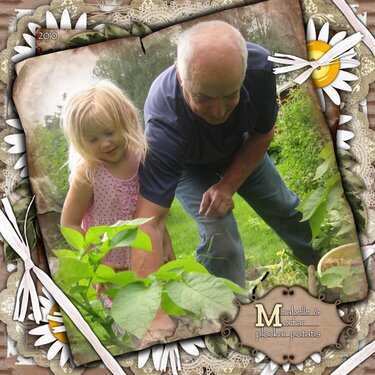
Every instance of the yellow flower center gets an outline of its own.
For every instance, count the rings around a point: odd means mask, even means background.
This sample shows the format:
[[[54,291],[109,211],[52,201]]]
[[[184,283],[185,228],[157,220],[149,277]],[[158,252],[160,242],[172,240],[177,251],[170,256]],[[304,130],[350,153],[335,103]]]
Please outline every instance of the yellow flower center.
[[[51,332],[56,339],[64,344],[68,344],[69,342],[67,336],[65,332],[54,333],[53,330],[53,328],[58,327],[64,325],[58,322],[52,321],[49,320],[48,322],[50,329]],[[57,305],[54,305],[51,309],[49,313],[49,315],[54,316],[55,311],[56,312],[60,312],[60,311]]]
[[[340,68],[340,64],[339,60],[336,60],[329,65],[313,70],[312,77],[315,87],[320,88],[326,87],[332,83],[336,78],[339,72]],[[318,40],[314,40],[307,43],[307,52],[309,61],[314,61],[318,60],[328,51],[332,48],[332,46],[324,42]]]

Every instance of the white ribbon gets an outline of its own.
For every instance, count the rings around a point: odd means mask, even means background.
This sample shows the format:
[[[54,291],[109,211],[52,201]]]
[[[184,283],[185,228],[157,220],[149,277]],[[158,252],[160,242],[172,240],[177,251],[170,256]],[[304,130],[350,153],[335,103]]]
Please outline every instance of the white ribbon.
[[[3,197],[2,202],[4,207],[5,213],[0,209],[0,233],[4,239],[21,258],[25,266],[25,270],[17,291],[15,311],[13,316],[14,320],[24,321],[27,309],[29,297],[30,297],[35,320],[38,324],[42,319],[42,315],[34,282],[31,276],[31,269],[37,278],[47,290],[54,298],[57,303],[65,312],[74,323],[77,328],[86,338],[100,357],[107,368],[115,375],[125,375],[125,373],[119,364],[101,343],[77,309],[73,304],[46,273],[35,265],[31,258],[28,243],[22,237],[17,225],[16,218],[13,212],[9,200]],[[25,222],[26,229],[27,215],[32,203],[31,202],[26,215]]]
[[[299,75],[299,76],[293,80],[300,85],[308,79],[315,69],[335,63],[340,57],[348,57],[352,56],[353,52],[348,50],[350,50],[363,39],[363,35],[359,32],[358,32],[336,44],[322,56],[319,60],[313,61],[309,61],[299,57],[296,57],[292,55],[277,53],[273,56],[269,56],[268,60],[276,63],[290,65],[285,67],[274,68],[274,73],[279,74],[286,73],[310,66],[310,68]]]
[[[352,370],[356,368],[364,361],[375,353],[375,341],[373,341],[358,352],[349,358],[334,371],[330,375],[345,375],[352,371]],[[375,244],[371,245],[361,246],[361,248],[364,261],[375,253]]]
[[[357,17],[349,5],[347,4],[345,0],[331,0],[336,5],[346,18],[355,31],[359,32],[364,35],[363,41],[368,47],[371,51],[375,57],[375,39],[368,29]]]
[[[371,245],[362,246],[361,249],[363,260],[365,260],[371,256],[375,253],[375,244]]]
[[[332,375],[346,375],[356,368],[364,361],[368,358],[375,353],[375,341],[373,341],[348,359],[342,364],[334,371],[330,374]]]

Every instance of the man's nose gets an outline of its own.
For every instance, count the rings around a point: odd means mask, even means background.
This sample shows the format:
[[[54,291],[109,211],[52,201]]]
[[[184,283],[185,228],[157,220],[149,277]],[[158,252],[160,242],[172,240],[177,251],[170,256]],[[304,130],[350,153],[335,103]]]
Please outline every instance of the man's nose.
[[[212,114],[217,118],[219,119],[221,118],[225,115],[226,111],[226,107],[224,101],[220,100],[218,100],[213,103],[212,102],[211,110]]]

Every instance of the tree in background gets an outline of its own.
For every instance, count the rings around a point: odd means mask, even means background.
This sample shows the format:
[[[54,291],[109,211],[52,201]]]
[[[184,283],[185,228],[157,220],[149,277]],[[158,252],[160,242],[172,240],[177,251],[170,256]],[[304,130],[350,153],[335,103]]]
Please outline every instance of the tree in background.
[[[34,130],[33,141],[37,142],[37,146],[33,147],[34,150],[37,154],[39,169],[43,171],[43,175],[48,179],[48,186],[44,186],[51,194],[54,201],[62,204],[65,198],[68,188],[68,175],[69,175],[67,162],[68,158],[68,145],[60,125],[63,104],[57,106],[57,109],[54,114],[45,116],[44,121],[37,124]],[[67,95],[63,94],[63,103],[65,100]]]

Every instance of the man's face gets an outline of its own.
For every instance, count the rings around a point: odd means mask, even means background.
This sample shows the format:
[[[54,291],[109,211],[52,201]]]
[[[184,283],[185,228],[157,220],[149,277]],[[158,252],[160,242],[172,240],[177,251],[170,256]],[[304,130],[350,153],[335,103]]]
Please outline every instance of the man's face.
[[[218,72],[207,70],[188,75],[182,85],[184,98],[193,113],[212,125],[218,125],[225,122],[238,104],[240,96],[240,91],[243,81],[243,74],[241,68],[237,69],[232,66],[230,71],[222,71]]]

